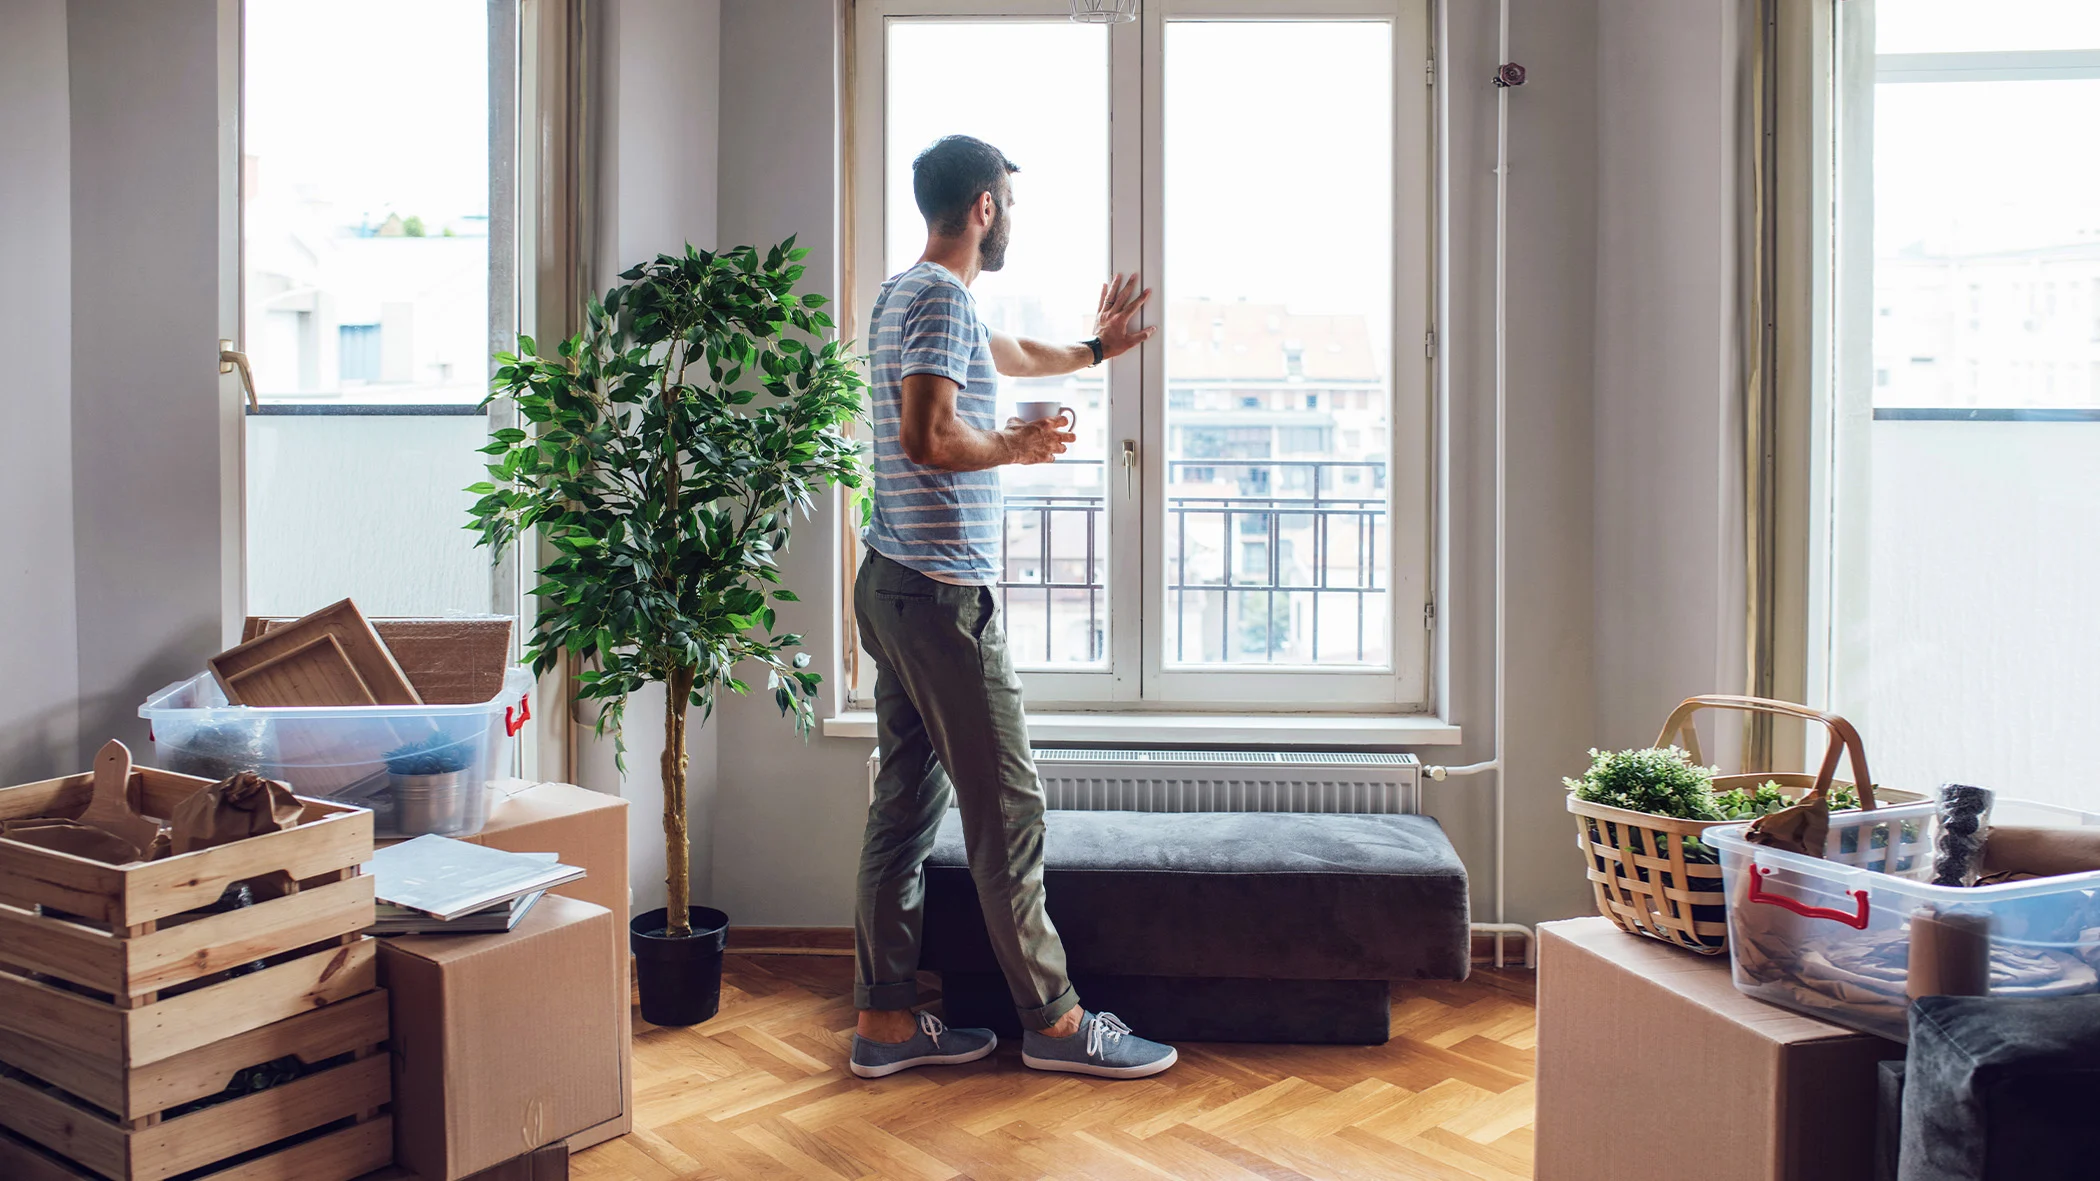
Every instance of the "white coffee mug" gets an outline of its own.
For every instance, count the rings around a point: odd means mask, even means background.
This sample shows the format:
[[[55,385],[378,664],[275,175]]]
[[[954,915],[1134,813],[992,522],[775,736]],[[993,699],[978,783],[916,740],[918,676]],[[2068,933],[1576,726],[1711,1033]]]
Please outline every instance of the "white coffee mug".
[[[1076,432],[1076,412],[1058,401],[1023,401],[1016,404],[1016,415],[1024,424],[1063,416],[1066,420],[1066,433]]]

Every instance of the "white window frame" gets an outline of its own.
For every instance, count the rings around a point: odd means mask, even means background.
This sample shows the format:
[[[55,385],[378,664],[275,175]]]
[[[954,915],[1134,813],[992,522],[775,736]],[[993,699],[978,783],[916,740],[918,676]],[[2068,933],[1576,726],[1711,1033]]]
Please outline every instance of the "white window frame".
[[[1432,270],[1430,86],[1412,84],[1429,58],[1427,0],[1145,0],[1139,21],[1109,27],[1109,271],[1140,271],[1157,292],[1146,322],[1158,322],[1172,290],[1163,255],[1164,183],[1158,162],[1164,159],[1163,48],[1167,22],[1178,20],[1389,20],[1392,26],[1393,132],[1392,371],[1387,485],[1390,667],[1173,665],[1166,661],[1166,545],[1166,439],[1164,335],[1108,364],[1107,579],[1108,656],[1105,671],[1023,671],[1032,709],[1266,713],[1425,713],[1431,709],[1432,493],[1432,362],[1413,343],[1429,340]],[[1070,0],[859,0],[854,10],[848,225],[853,323],[846,334],[857,336],[886,276],[886,33],[892,19],[1069,20]],[[873,670],[857,661],[858,684],[842,677],[848,710],[870,708]],[[1138,441],[1137,496],[1129,498],[1119,465],[1119,442]]]

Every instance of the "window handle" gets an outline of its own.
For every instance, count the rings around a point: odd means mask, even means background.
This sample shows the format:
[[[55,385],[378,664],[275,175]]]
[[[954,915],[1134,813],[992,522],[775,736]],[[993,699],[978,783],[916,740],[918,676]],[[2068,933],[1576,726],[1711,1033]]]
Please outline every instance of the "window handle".
[[[222,338],[219,342],[219,363],[218,372],[222,374],[238,372],[242,385],[246,392],[251,410],[259,410],[259,404],[249,359],[245,352],[233,349],[233,340]]]
[[[1135,479],[1137,468],[1137,444],[1135,439],[1123,439],[1121,443],[1122,466],[1126,481],[1126,498],[1135,497]]]

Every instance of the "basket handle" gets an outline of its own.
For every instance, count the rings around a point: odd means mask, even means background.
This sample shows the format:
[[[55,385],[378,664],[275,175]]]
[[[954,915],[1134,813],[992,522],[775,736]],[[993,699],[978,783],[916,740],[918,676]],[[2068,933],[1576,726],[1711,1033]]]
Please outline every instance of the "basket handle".
[[[1798,704],[1773,699],[1728,695],[1704,695],[1687,698],[1669,715],[1655,746],[1681,745],[1695,764],[1705,763],[1693,718],[1701,709],[1721,709],[1752,713],[1769,713],[1822,723],[1830,732],[1830,740],[1813,788],[1825,792],[1834,780],[1841,755],[1849,755],[1854,784],[1859,794],[1862,809],[1870,811],[1877,807],[1862,741],[1855,727],[1843,717]]]

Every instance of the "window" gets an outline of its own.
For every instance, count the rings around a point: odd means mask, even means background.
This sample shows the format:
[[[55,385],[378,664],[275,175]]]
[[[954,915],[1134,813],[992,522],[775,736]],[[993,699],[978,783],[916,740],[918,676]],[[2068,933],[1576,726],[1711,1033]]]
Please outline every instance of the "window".
[[[342,324],[339,329],[339,342],[338,349],[342,382],[346,385],[353,383],[368,383],[380,380],[380,324]]]
[[[1837,72],[1829,135],[1835,174],[1829,247],[1837,269],[1828,308],[1831,349],[1820,365],[1820,519],[1810,652],[1812,690],[1865,729],[1881,782],[1917,791],[1958,780],[2041,801],[2096,806],[2080,740],[2100,699],[2100,514],[2100,375],[2100,333],[2078,330],[2080,292],[2100,289],[2100,157],[2065,149],[2064,131],[2100,122],[2100,9],[2081,0],[2004,0],[1987,6],[1916,0],[1831,5]]]
[[[509,100],[491,102],[491,32],[514,34],[515,7],[478,0],[248,0],[242,7],[241,193],[242,323],[262,406],[247,420],[247,605],[252,614],[301,614],[351,594],[370,615],[487,612],[494,598],[488,556],[464,528],[488,423],[476,406],[486,391],[494,312],[513,305],[491,286],[492,246],[511,211],[490,206],[492,130],[513,126]]]
[[[1418,0],[1334,0],[1309,17],[1296,5],[1248,0],[1147,0],[1140,21],[1120,26],[1075,25],[1063,0],[863,0],[856,10],[854,294],[863,319],[881,282],[916,259],[925,231],[910,197],[910,159],[940,135],[961,131],[991,141],[1020,165],[1008,266],[975,283],[977,302],[993,329],[1058,340],[1084,339],[1101,281],[1111,272],[1141,271],[1155,295],[1145,321],[1162,327],[1150,345],[1105,366],[1049,381],[1001,379],[1005,400],[1060,399],[1078,411],[1079,445],[1053,466],[1003,469],[1006,556],[999,588],[1012,649],[1037,707],[1115,702],[1137,707],[1417,709],[1428,706],[1428,638],[1421,626],[1428,589],[1428,366],[1412,347],[1427,332],[1427,88],[1410,85],[1426,55],[1426,13]],[[958,101],[947,62],[998,62],[997,84]],[[1306,215],[1306,161],[1321,162],[1321,214]]]

